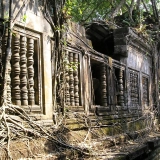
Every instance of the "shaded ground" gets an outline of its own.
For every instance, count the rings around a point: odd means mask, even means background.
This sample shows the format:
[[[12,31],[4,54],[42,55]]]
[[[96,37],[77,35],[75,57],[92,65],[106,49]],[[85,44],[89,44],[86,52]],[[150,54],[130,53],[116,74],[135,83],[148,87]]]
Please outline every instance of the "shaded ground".
[[[58,146],[52,142],[47,140],[44,138],[30,139],[30,141],[27,137],[27,139],[24,138],[19,140],[13,141],[10,144],[11,155],[14,160],[18,159],[25,160],[33,160],[31,159],[41,160],[45,159],[46,160],[101,160],[116,160],[120,159],[125,160],[128,155],[144,145],[147,141],[157,139],[160,135],[160,134],[156,133],[157,134],[153,133],[149,135],[141,137],[135,140],[124,139],[124,141],[120,141],[120,140],[117,136],[113,141],[107,137],[103,139],[91,139],[85,134],[83,134],[88,132],[80,131],[71,131],[63,135],[62,137],[62,132],[60,132],[59,137],[61,138],[65,138],[70,144],[84,148],[88,151],[88,155],[83,155],[77,151],[72,149],[68,149],[60,146]],[[7,159],[6,156],[6,150],[2,148],[0,148],[0,159],[3,160]],[[57,135],[58,137],[58,133],[57,131]]]

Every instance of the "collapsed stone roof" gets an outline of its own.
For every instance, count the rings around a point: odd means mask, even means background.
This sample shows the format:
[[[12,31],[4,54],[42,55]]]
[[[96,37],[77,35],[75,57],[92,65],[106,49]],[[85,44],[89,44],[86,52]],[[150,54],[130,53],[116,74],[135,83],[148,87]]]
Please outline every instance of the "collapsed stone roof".
[[[91,40],[93,47],[96,51],[106,54],[112,57],[115,53],[116,55],[118,54],[122,56],[128,56],[127,53],[127,48],[124,47],[128,45],[129,45],[132,43],[137,44],[141,49],[148,50],[148,52],[151,52],[152,45],[149,41],[149,40],[145,38],[142,34],[138,33],[134,28],[129,27],[115,28],[116,29],[110,28],[110,26],[103,22],[95,22],[88,24],[86,27],[86,35],[89,40]],[[118,48],[116,47],[119,46]]]

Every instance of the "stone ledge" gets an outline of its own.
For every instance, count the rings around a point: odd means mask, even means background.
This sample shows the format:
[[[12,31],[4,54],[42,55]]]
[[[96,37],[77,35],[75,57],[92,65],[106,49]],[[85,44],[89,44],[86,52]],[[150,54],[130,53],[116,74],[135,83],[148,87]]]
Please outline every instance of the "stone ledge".
[[[127,155],[127,159],[129,160],[133,160],[142,155],[146,153],[147,151],[148,153],[148,146],[147,145],[143,145],[131,153]]]
[[[156,138],[156,139],[149,141],[147,143],[150,149],[153,150],[155,148],[160,146],[160,138]]]

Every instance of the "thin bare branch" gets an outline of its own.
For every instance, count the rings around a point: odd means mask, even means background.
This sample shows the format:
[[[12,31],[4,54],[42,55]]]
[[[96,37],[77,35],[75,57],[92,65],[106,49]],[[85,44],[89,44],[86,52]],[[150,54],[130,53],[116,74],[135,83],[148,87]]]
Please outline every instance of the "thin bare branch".
[[[149,13],[149,12],[145,3],[144,0],[142,0],[143,5],[147,13]]]
[[[119,10],[120,10],[123,5],[124,3],[125,5],[126,0],[121,0],[121,1],[116,7],[116,9],[115,7],[111,13],[111,17],[113,17],[114,18],[117,14]]]
[[[137,0],[137,2],[136,9],[139,10],[140,8],[139,9],[141,1],[142,0]]]
[[[155,0],[151,0],[153,12],[155,18],[158,23],[159,21],[159,16],[156,4]]]
[[[134,21],[132,17],[132,13],[134,6],[134,4],[135,0],[132,0],[131,4],[129,8],[129,15],[132,22]]]
[[[96,6],[87,17],[83,20],[82,21],[82,22],[86,22],[94,12],[102,3],[104,1],[99,1],[99,2]]]

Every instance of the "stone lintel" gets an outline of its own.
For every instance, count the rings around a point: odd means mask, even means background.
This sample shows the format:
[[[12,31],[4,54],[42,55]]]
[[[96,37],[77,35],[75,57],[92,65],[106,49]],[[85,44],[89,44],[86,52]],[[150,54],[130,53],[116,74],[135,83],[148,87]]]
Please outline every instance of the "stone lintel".
[[[128,46],[139,46],[137,47],[143,50],[149,52],[147,53],[151,53],[151,44],[147,43],[149,42],[148,39],[147,39],[141,35],[137,33],[136,32],[134,29],[127,27],[126,28],[122,28],[116,29],[113,31],[114,41],[114,54],[116,55],[120,55],[126,57],[128,57]]]

